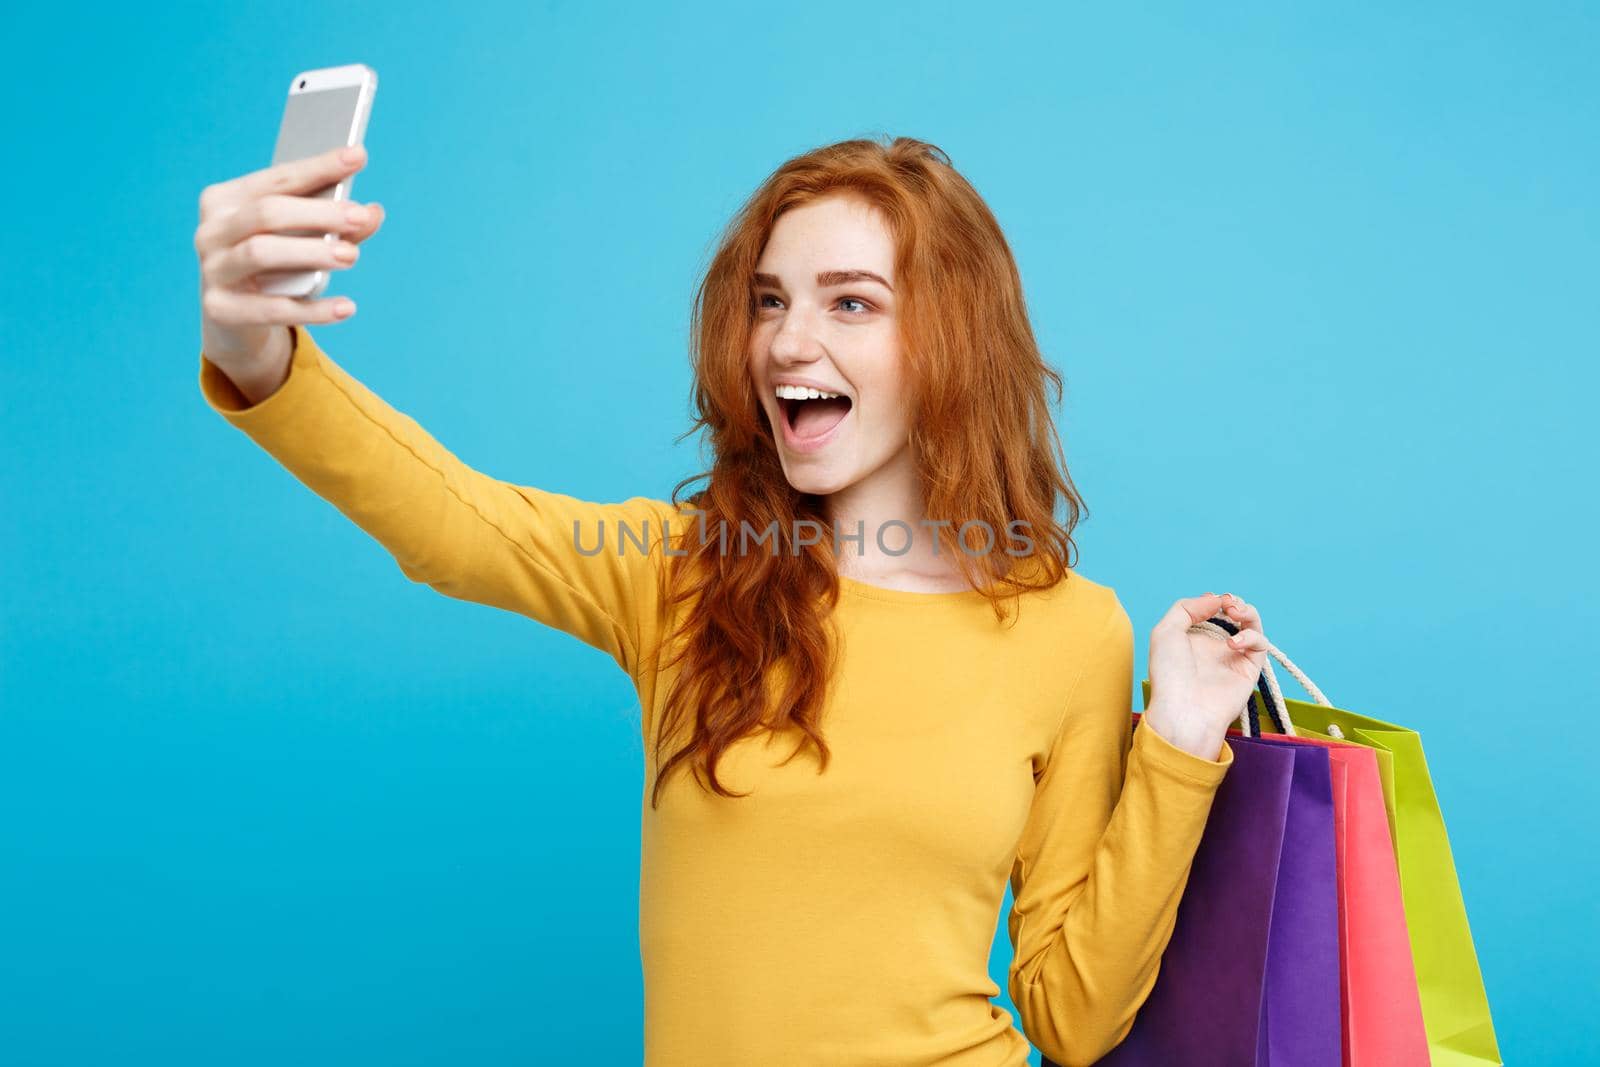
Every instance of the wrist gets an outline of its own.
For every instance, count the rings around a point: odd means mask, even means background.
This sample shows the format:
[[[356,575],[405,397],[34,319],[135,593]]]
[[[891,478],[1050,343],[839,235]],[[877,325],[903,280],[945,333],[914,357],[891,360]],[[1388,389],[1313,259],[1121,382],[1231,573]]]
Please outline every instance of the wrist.
[[[252,406],[260,403],[275,393],[289,377],[290,364],[286,362],[280,365],[256,366],[240,373],[226,372],[240,392]]]
[[[1142,714],[1141,721],[1145,727],[1153,729],[1165,740],[1177,748],[1204,760],[1215,762],[1220,759],[1226,739],[1226,726],[1220,730],[1202,723],[1194,723],[1191,716],[1171,714],[1165,707],[1153,704]]]
[[[294,344],[292,331],[282,328],[275,328],[263,350],[234,358],[229,354],[206,354],[206,358],[218,367],[250,405],[256,405],[276,392],[288,378],[291,368]]]

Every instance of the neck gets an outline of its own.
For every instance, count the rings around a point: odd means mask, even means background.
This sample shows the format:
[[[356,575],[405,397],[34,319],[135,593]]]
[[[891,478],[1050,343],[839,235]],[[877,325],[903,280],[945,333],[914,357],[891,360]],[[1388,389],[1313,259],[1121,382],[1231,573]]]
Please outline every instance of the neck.
[[[909,447],[865,479],[825,497],[823,509],[839,538],[839,573],[859,579],[904,575],[959,577],[959,567],[948,546],[937,545],[937,528],[925,524],[926,512],[914,460]],[[844,539],[854,537],[860,530],[861,542]]]

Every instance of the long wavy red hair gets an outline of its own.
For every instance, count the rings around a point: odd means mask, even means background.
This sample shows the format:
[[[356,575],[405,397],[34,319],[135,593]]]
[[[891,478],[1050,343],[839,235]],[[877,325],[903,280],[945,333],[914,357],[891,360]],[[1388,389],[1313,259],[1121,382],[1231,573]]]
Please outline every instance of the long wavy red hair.
[[[678,649],[662,667],[682,664],[666,701],[655,743],[657,767],[651,807],[672,769],[685,762],[720,796],[737,797],[718,781],[716,765],[728,746],[759,731],[798,728],[816,748],[824,771],[830,754],[818,724],[836,659],[837,635],[830,621],[840,591],[832,536],[809,545],[786,537],[804,519],[830,531],[822,497],[796,491],[785,479],[765,411],[755,395],[747,357],[756,314],[752,275],[776,220],[787,210],[829,195],[854,195],[880,210],[894,239],[898,327],[915,414],[911,438],[929,519],[950,522],[935,530],[971,585],[989,597],[1001,622],[1006,601],[1025,589],[1053,587],[1075,566],[1074,526],[1088,513],[1068,473],[1050,410],[1062,397],[1062,380],[1040,355],[1027,312],[1019,273],[1001,228],[982,198],[936,145],[901,136],[885,142],[856,138],[821,147],[787,161],[768,177],[727,224],[696,295],[690,328],[694,421],[685,435],[707,431],[713,467],[676,484],[671,501],[681,507],[685,488],[704,477],[708,484],[686,500],[704,516],[697,529],[674,532],[675,555],[666,577],[666,603],[685,606],[668,640]],[[996,532],[1021,519],[1033,544],[1026,567],[1002,551],[981,552],[982,538],[959,539],[962,524],[979,520]],[[774,522],[785,537],[781,550],[725,551],[714,532],[722,521],[734,535],[747,523],[757,532]],[[688,730],[684,743],[662,763],[669,738]]]

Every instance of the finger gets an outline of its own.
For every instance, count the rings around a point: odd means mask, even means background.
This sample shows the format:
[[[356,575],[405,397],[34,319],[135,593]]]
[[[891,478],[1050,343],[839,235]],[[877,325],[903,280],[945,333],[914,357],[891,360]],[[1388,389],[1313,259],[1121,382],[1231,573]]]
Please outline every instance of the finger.
[[[271,194],[310,194],[332,185],[363,168],[368,158],[364,147],[358,145],[351,149],[337,148],[309,157],[267,167],[208,187],[202,193],[200,203],[202,218],[210,211],[224,210],[244,202]],[[345,159],[346,151],[351,153],[353,159]]]
[[[244,279],[266,271],[293,270],[346,269],[354,265],[359,256],[359,250],[355,244],[345,241],[327,241],[319,237],[297,237],[265,233],[251,236],[239,243],[212,254],[202,261],[202,274],[209,285],[233,287]]]
[[[1242,630],[1228,638],[1226,642],[1232,654],[1228,657],[1236,668],[1248,663],[1252,678],[1264,668],[1269,654],[1270,642],[1262,632],[1255,630]]]
[[[1264,633],[1258,629],[1241,629],[1238,633],[1230,636],[1226,642],[1232,649],[1243,652],[1255,652],[1266,653],[1271,646],[1269,641]]]
[[[1230,597],[1226,604],[1224,609],[1228,617],[1236,622],[1243,628],[1262,630],[1263,626],[1258,612],[1253,606],[1228,594],[1223,594]]]
[[[1168,628],[1186,629],[1193,624],[1206,620],[1217,613],[1223,602],[1223,597],[1213,594],[1197,597],[1178,599],[1156,625]]]
[[[351,201],[334,201],[321,198],[273,195],[244,203],[237,210],[217,215],[201,223],[196,232],[195,245],[201,256],[234,245],[256,233],[301,231],[313,235],[328,233],[346,235],[371,224],[371,212],[362,204]]]
[[[386,218],[386,211],[379,202],[370,202],[365,205],[369,212],[370,221],[344,234],[344,239],[358,244],[375,234]]]
[[[207,291],[203,299],[205,314],[214,321],[224,325],[294,325],[339,322],[355,314],[355,304],[347,297],[339,296],[309,302],[289,297],[244,292],[236,289],[213,288]]]

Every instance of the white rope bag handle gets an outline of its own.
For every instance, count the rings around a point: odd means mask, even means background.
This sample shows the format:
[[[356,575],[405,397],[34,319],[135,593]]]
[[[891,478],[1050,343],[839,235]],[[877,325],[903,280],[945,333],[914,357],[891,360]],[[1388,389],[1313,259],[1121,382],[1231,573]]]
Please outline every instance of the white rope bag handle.
[[[1316,703],[1328,707],[1334,707],[1310,678],[1273,644],[1269,640],[1267,657],[1262,671],[1267,689],[1281,713],[1285,735],[1299,736],[1289,716],[1288,708],[1271,663],[1274,658],[1295,678]],[[1210,619],[1189,626],[1189,632],[1202,633],[1225,642],[1233,635]],[[1252,736],[1249,719],[1248,700],[1245,709],[1241,710],[1239,722],[1243,736]],[[1333,724],[1329,724],[1329,735],[1342,739],[1342,732]]]

